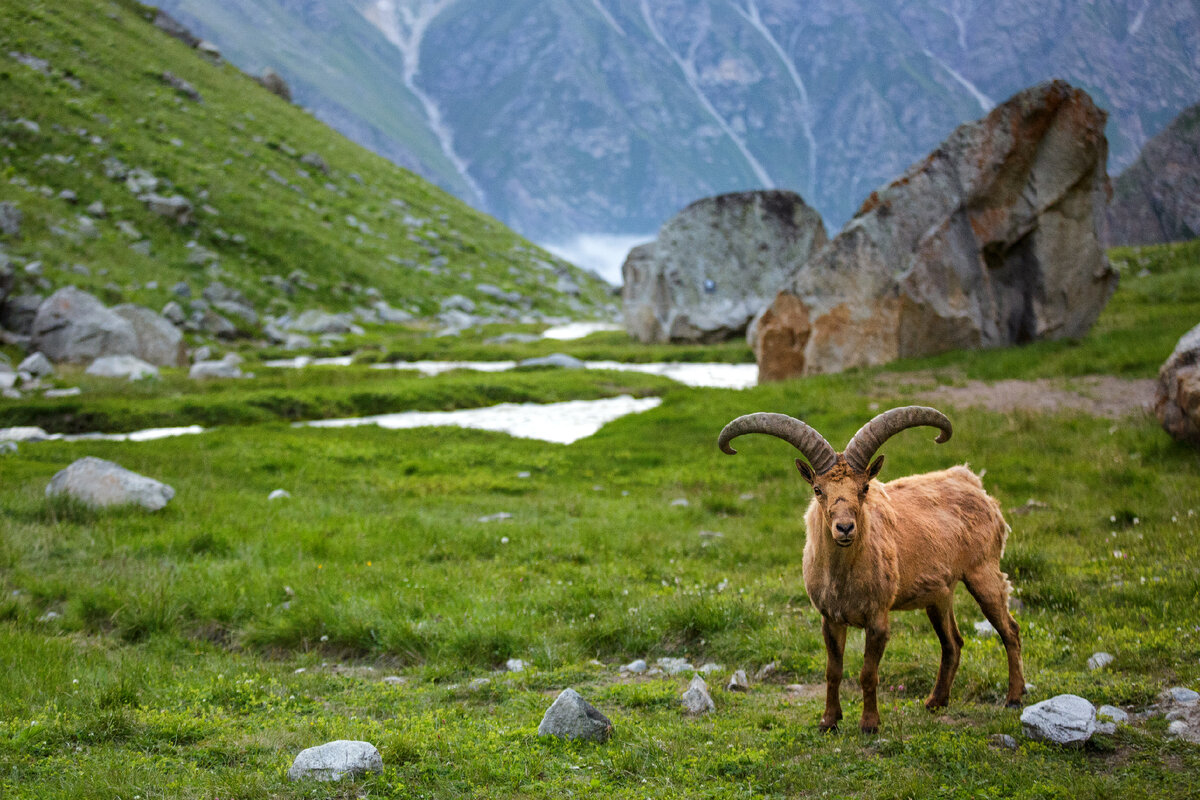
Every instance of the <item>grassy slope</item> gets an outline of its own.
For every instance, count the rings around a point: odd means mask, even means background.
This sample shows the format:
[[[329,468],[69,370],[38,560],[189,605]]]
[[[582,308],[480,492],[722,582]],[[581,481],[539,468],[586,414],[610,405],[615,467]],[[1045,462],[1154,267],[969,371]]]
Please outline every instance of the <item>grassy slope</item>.
[[[1164,738],[1161,718],[1069,752],[1023,741],[1016,753],[988,747],[990,733],[1020,734],[1017,712],[1000,709],[1005,673],[1001,646],[972,634],[979,609],[961,592],[957,615],[968,640],[949,713],[933,719],[920,706],[936,671],[937,647],[923,614],[897,614],[882,672],[884,730],[880,737],[816,734],[819,698],[785,693],[781,683],[820,684],[824,665],[818,618],[805,598],[798,561],[805,491],[781,442],[748,441],[736,458],[721,456],[712,441],[725,420],[750,410],[774,409],[804,417],[837,442],[846,440],[875,407],[911,401],[908,368],[989,377],[995,361],[1009,378],[1095,371],[1146,377],[1200,314],[1200,244],[1114,253],[1130,273],[1092,335],[1077,343],[938,357],[888,370],[862,371],[731,392],[658,387],[664,406],[620,421],[569,447],[456,430],[318,430],[259,425],[146,444],[41,443],[2,457],[0,584],[0,791],[14,797],[303,797],[384,796],[560,797],[570,793],[619,797],[844,796],[867,797],[1188,797],[1194,792],[1200,749]],[[914,432],[887,443],[888,477],[970,460],[1006,509],[1036,498],[1049,508],[1011,519],[1014,529],[1004,563],[1026,607],[1019,612],[1032,702],[1066,691],[1118,705],[1142,706],[1168,685],[1200,686],[1200,455],[1171,441],[1151,418],[1108,421],[1079,415],[1000,414],[952,407],[956,436],[941,448]],[[96,512],[44,500],[43,487],[53,472],[83,454],[106,457],[173,484],[179,495],[162,513]],[[664,654],[751,668],[777,660],[781,675],[744,697],[716,692],[716,714],[689,720],[677,708],[684,678],[629,681],[615,676],[617,663]],[[336,738],[364,738],[381,747],[387,770],[355,788],[288,784],[283,773],[299,749]],[[615,721],[614,741],[599,747],[541,741],[534,731],[555,690],[574,685]],[[406,389],[426,396],[483,389],[553,391],[548,375],[538,373],[413,380]],[[528,674],[490,674],[514,655],[534,663]],[[1098,649],[1117,655],[1113,666],[1091,673],[1085,660]],[[233,397],[261,392],[250,382],[210,390]],[[857,674],[862,634],[852,636],[846,672]],[[351,369],[332,395],[372,378]],[[850,720],[858,703],[851,679],[843,691]],[[265,495],[282,486],[293,499],[271,504]],[[514,515],[506,523],[477,521],[500,510]],[[409,678],[403,687],[379,682],[389,672]],[[466,682],[482,675],[493,681],[475,691]],[[300,393],[321,380],[294,377]]]
[[[487,282],[532,298],[535,311],[584,316],[611,302],[604,285],[570,267],[583,292],[576,308],[556,288],[555,267],[568,268],[491,219],[470,209],[441,190],[349,142],[296,107],[284,103],[229,65],[215,66],[148,24],[135,4],[100,0],[66,0],[54,3],[5,3],[0,10],[0,200],[14,201],[24,215],[21,236],[0,241],[17,262],[41,261],[46,279],[53,285],[77,284],[112,302],[122,298],[161,309],[175,281],[188,281],[196,294],[216,276],[248,295],[260,310],[317,307],[341,309],[368,302],[364,289],[376,287],[390,304],[430,314],[441,298],[458,292],[481,301],[474,287]],[[184,229],[150,213],[122,183],[105,178],[103,163],[109,157],[150,171],[164,183],[159,194],[182,193],[198,208],[195,225]],[[258,280],[265,274],[287,275],[299,268],[319,286],[288,299]],[[78,240],[76,218],[95,200],[103,201],[109,216],[96,220],[99,238]],[[219,254],[221,273],[186,262],[193,241]],[[116,229],[117,220],[126,220],[151,241],[150,256],[131,251],[129,238]],[[203,102],[192,101],[160,80],[166,70],[194,84]],[[45,75],[6,56],[14,51],[49,60],[52,74]],[[328,177],[298,161],[307,152],[319,153],[333,170]],[[56,197],[63,188],[75,191],[80,201],[76,207]],[[79,275],[70,268],[76,263],[89,267],[90,275]],[[369,233],[347,223],[350,216],[367,226]],[[38,133],[16,122],[22,119],[36,122]],[[19,269],[26,290],[35,283]],[[420,227],[406,223],[409,216],[425,221]],[[268,175],[271,170],[289,183],[287,187]]]

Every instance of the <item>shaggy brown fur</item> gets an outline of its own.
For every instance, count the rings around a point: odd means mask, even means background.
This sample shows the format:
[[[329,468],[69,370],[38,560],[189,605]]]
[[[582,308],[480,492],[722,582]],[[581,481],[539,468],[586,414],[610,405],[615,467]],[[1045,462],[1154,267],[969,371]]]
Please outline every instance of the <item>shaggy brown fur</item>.
[[[879,725],[876,695],[879,663],[889,637],[889,613],[893,610],[925,609],[939,639],[942,653],[937,680],[925,705],[932,710],[947,705],[963,642],[952,608],[954,587],[962,580],[1000,636],[1007,651],[1009,678],[1006,704],[1019,707],[1025,686],[1021,666],[1019,627],[1007,609],[1010,583],[999,567],[1009,529],[995,500],[984,491],[980,478],[964,466],[899,479],[885,484],[874,479],[882,467],[882,455],[863,472],[855,470],[840,453],[835,467],[819,475],[798,459],[797,466],[816,494],[805,515],[808,533],[803,556],[804,583],[812,604],[823,616],[822,630],[827,649],[826,706],[819,726],[823,730],[835,729],[842,716],[839,693],[847,625],[866,629],[864,664],[860,678],[864,699],[860,730],[874,733]]]

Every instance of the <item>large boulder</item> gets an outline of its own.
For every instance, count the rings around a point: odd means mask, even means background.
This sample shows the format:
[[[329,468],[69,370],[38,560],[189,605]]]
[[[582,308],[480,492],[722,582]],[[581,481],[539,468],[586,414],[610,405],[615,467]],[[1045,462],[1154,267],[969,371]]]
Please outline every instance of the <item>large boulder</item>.
[[[93,457],[86,457],[78,460],[54,475],[45,491],[47,497],[64,494],[93,507],[100,507],[124,505],[137,505],[152,511],[160,510],[174,497],[175,491],[168,485],[126,469],[113,462]]]
[[[1117,276],[1108,263],[1096,233],[1107,190],[1105,116],[1084,91],[1055,80],[1020,92],[978,121],[962,125],[934,151],[887,186],[872,194],[840,234],[800,268],[759,320],[754,345],[761,381],[832,372],[949,350],[996,347],[1037,340],[1080,336],[1088,331],[1117,285]]]
[[[1200,234],[1200,103],[1185,110],[1162,131],[1145,144],[1136,162],[1113,181],[1113,199],[1107,210],[1106,243],[1110,245],[1143,245],[1192,239]]]
[[[1171,355],[1160,369],[1156,389],[1154,411],[1164,429],[1177,440],[1200,447],[1200,325],[1196,325],[1181,338]]]
[[[812,252],[826,243],[826,231],[818,213],[793,192],[768,190],[727,194],[696,201],[662,226],[655,242],[632,249],[623,266],[624,285],[622,291],[626,327],[631,336],[643,342],[712,342],[735,338],[743,333],[751,319],[769,302]]]
[[[110,309],[129,322],[134,330],[137,342],[133,355],[153,365],[169,367],[179,367],[187,364],[186,346],[181,331],[166,318],[148,308],[132,304],[120,304]]]
[[[54,362],[89,362],[101,356],[131,354],[137,351],[137,336],[133,326],[128,320],[107,308],[93,295],[73,287],[65,287],[55,292],[41,304],[33,321],[31,349],[42,352]]]

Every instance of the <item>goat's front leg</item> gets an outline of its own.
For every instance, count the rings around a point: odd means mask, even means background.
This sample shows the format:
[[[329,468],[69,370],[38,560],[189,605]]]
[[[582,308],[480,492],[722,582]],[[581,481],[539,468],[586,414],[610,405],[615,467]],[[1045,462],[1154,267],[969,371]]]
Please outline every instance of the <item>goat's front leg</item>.
[[[826,681],[826,705],[819,727],[822,732],[836,730],[842,715],[840,700],[840,687],[843,671],[843,658],[847,629],[844,624],[838,624],[823,616],[822,621],[822,632],[827,652]]]
[[[863,694],[863,712],[859,729],[864,733],[877,733],[880,720],[877,707],[878,668],[889,637],[889,621],[886,612],[880,618],[870,621],[866,627],[864,655],[864,664],[860,677]]]

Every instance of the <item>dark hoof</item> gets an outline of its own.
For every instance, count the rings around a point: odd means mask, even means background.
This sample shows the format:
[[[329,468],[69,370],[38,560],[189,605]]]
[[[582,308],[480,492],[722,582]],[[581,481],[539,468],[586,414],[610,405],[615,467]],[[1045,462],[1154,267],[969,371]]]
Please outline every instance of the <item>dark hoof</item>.
[[[819,732],[828,734],[837,733],[838,731],[838,725],[836,722],[829,724],[823,723],[819,724]]]
[[[948,702],[935,700],[931,698],[925,702],[924,707],[931,713],[937,713],[947,707]]]
[[[1022,701],[1018,700],[1009,700],[1005,703],[1005,707],[1011,709],[1019,709],[1023,707]]]
[[[877,734],[879,730],[879,726],[864,726],[860,725],[860,733],[864,734],[869,735]]]

